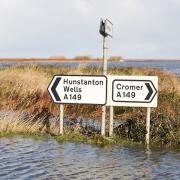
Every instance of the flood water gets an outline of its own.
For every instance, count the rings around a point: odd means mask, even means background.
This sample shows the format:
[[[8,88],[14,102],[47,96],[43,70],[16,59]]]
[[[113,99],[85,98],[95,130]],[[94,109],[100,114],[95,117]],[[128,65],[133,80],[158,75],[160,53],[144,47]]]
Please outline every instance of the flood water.
[[[108,62],[108,66],[109,68],[114,67],[138,67],[153,68],[157,68],[170,72],[177,74],[180,74],[180,60],[162,61],[164,60],[158,61],[130,61],[126,60],[128,61],[118,62]],[[0,67],[9,66],[9,65],[30,64],[36,64],[47,65],[47,64],[51,65],[60,66],[77,67],[92,66],[99,67],[103,67],[103,65],[102,61],[98,62],[61,62],[57,63],[53,62],[31,63],[16,63],[8,62],[10,63],[0,62]]]
[[[15,179],[21,180],[24,179],[158,179],[172,179],[176,180],[180,179],[180,159],[179,152],[176,150],[156,149],[147,151],[142,147],[138,147],[134,145],[129,146],[117,145],[102,148],[94,145],[88,145],[80,143],[76,143],[66,142],[61,144],[52,139],[44,140],[35,140],[27,138],[26,139],[19,137],[13,137],[9,138],[0,138],[0,180]]]

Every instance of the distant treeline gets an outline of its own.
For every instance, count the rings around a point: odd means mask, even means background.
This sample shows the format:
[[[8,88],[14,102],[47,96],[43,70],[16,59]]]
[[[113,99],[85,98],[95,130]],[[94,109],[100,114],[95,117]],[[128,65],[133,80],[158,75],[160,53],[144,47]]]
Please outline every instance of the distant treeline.
[[[73,58],[67,58],[64,56],[51,56],[47,58],[0,58],[0,62],[65,62],[70,61],[68,62],[79,61],[98,61],[103,59],[98,57],[96,58],[88,56],[76,56]],[[111,57],[107,59],[110,61],[121,61],[124,59],[120,56],[111,56]]]
[[[89,56],[74,56],[76,57],[72,58],[72,60],[83,60],[81,61],[88,60],[101,60],[103,59],[98,57],[96,58]],[[108,58],[108,60],[113,61],[119,61],[123,60],[123,57],[121,56],[112,56]],[[59,59],[64,60],[68,59],[69,61],[69,58],[67,58],[64,56],[50,56],[49,59]]]

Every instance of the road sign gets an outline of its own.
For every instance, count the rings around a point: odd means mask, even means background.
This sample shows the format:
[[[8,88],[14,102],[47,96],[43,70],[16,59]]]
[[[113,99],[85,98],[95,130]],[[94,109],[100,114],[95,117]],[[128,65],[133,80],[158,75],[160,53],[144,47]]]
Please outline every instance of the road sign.
[[[157,107],[157,97],[158,81],[158,77],[154,76],[108,76],[108,88],[107,105],[112,106],[121,106],[150,107]]]
[[[107,92],[106,87],[107,89],[107,80],[106,76],[102,76],[76,75],[56,75],[52,80],[48,88],[48,90],[52,98],[55,103],[63,104],[67,103],[74,104],[97,104],[102,105],[106,104],[106,100]]]
[[[107,36],[113,37],[113,26],[112,22],[107,19],[105,20],[102,19],[100,25],[100,31],[99,29],[100,34],[104,36],[104,37]]]

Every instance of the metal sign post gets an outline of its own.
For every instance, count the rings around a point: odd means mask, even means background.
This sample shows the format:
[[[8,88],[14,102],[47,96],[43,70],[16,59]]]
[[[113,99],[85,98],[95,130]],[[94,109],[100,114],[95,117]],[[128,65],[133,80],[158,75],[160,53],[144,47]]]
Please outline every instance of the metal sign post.
[[[63,135],[63,125],[64,119],[63,121],[64,117],[64,105],[62,104],[60,104],[60,121],[59,134]]]
[[[109,124],[109,136],[112,136],[113,134],[113,120],[114,110],[113,106],[110,106],[110,117],[109,121],[110,119]]]
[[[149,145],[150,135],[150,118],[151,108],[149,107],[147,108],[146,121],[146,134],[145,139],[146,145]]]
[[[107,19],[105,20],[101,20],[100,27],[99,33],[100,31],[100,33],[103,37],[103,74],[106,75],[107,75],[107,60],[108,44],[108,36],[112,37],[113,35],[113,24]],[[101,131],[101,135],[103,136],[105,135],[105,131],[106,115],[106,106],[104,106],[106,105],[102,106],[102,118]],[[110,116],[109,133],[109,135],[112,135],[113,129],[113,110],[112,112],[113,107],[111,107]]]
[[[108,47],[107,40],[107,36],[104,36],[103,41],[103,74],[106,75],[107,75],[107,55]],[[105,130],[106,116],[106,106],[104,106],[106,105],[102,106],[102,118],[101,131],[101,135],[104,136],[105,134]]]

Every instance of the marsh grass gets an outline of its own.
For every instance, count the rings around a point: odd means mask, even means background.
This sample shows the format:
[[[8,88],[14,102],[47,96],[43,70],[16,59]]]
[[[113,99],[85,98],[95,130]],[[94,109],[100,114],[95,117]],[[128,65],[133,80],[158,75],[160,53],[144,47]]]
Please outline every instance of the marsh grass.
[[[13,111],[7,116],[0,117],[0,132],[7,132],[30,133],[38,133],[39,129],[42,125],[42,119],[41,114],[44,108],[48,109],[52,116],[57,117],[59,116],[59,105],[53,103],[51,98],[47,92],[47,88],[53,76],[58,74],[65,75],[74,75],[78,74],[87,75],[98,75],[102,74],[102,68],[90,67],[84,67],[80,66],[75,68],[65,67],[57,67],[49,65],[22,65],[18,66],[13,66],[2,68],[0,70],[0,112],[5,111],[6,112]],[[153,142],[164,144],[179,144],[180,130],[179,131],[180,123],[180,77],[176,76],[176,75],[153,68],[110,68],[108,72],[109,74],[118,75],[138,75],[159,76],[158,104],[158,108],[152,108],[151,121],[151,138]],[[114,119],[126,122],[130,117],[133,121],[132,137],[133,141],[137,141],[141,142],[144,141],[145,127],[145,108],[119,107],[114,107]],[[90,118],[100,120],[101,118],[101,106],[95,105],[65,105],[65,114],[67,119],[86,118]],[[121,139],[127,138],[126,129],[118,132],[117,136]],[[52,133],[57,134],[58,128],[56,124],[50,126]],[[28,114],[26,118],[22,118],[22,114]],[[71,139],[71,135],[67,133],[67,137]],[[86,141],[86,137],[81,137],[82,135],[79,137]],[[88,143],[89,142],[94,140],[88,138]],[[92,137],[98,139],[98,137],[94,136]],[[76,135],[72,137],[76,139]],[[66,139],[66,136],[62,137]]]
[[[40,127],[40,121],[38,120],[34,123],[32,123],[32,119],[30,116],[28,120],[24,119],[22,119],[19,113],[12,113],[4,117],[1,117],[0,120],[0,128],[2,132],[24,132],[31,133],[29,132],[33,133],[38,132],[38,128]]]
[[[115,144],[128,145],[136,145],[143,146],[143,144],[142,142],[138,142],[130,141],[126,139],[120,139],[118,136],[108,137],[101,136],[100,134],[96,134],[89,136],[85,136],[81,134],[66,134],[64,135],[55,137],[55,138],[58,142],[62,143],[66,141],[75,142],[79,142],[87,144],[93,144],[97,145],[101,147],[115,145]]]
[[[0,138],[7,137],[17,137],[26,138],[30,138],[36,140],[48,140],[50,136],[48,134],[42,133],[27,133],[26,131],[26,133],[10,131],[6,132],[8,131],[1,131],[0,134]]]

